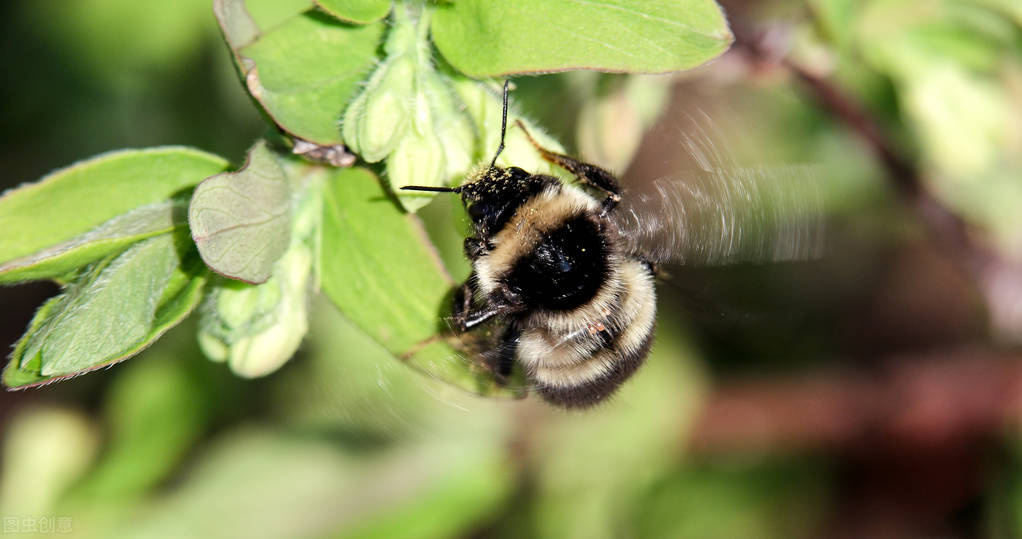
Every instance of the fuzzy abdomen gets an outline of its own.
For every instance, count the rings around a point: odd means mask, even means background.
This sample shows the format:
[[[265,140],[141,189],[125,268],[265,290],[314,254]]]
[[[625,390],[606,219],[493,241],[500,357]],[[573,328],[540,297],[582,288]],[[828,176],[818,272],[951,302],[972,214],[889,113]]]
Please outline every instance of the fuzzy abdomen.
[[[624,255],[615,243],[616,230],[594,198],[571,186],[550,183],[544,190],[523,202],[499,233],[489,238],[493,247],[473,261],[477,286],[489,307],[504,305],[512,314],[515,331],[514,354],[544,399],[567,408],[590,406],[607,397],[642,364],[651,344],[655,317],[655,293],[652,274],[647,264]]]
[[[546,401],[566,407],[585,407],[605,399],[642,364],[651,346],[655,320],[655,292],[652,275],[645,263],[632,259],[623,259],[614,265],[610,276],[592,300],[569,312],[537,310],[520,320],[522,329],[515,356]]]

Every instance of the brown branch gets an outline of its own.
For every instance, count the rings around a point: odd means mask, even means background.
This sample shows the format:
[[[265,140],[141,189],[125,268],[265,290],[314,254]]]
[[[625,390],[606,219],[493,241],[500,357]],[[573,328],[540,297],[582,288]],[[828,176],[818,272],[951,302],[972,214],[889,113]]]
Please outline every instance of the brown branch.
[[[732,28],[736,37],[735,49],[757,67],[779,67],[791,73],[808,90],[819,105],[864,141],[886,172],[890,182],[905,205],[911,208],[924,226],[935,245],[966,274],[971,276],[984,296],[995,328],[1008,337],[1018,341],[1022,335],[1022,263],[1006,258],[988,246],[975,241],[966,222],[937,198],[929,189],[923,173],[916,163],[903,155],[870,114],[855,98],[831,81],[814,73],[776,51],[763,32],[757,33],[738,21],[733,21]]]
[[[986,266],[994,254],[971,241],[966,223],[931,194],[927,188],[921,172],[913,162],[903,157],[864,109],[851,97],[829,81],[810,72],[787,58],[779,63],[787,69],[810,90],[819,103],[866,143],[887,172],[888,177],[898,193],[909,206],[913,207],[932,236],[944,250],[970,271],[975,271]]]
[[[708,398],[692,433],[689,445],[697,452],[768,449],[838,449],[879,443],[901,448],[932,448],[987,436],[1022,416],[1022,356],[963,351],[934,357],[905,357],[893,362],[883,371],[874,375],[841,373],[809,375],[805,378],[730,384],[717,388]]]

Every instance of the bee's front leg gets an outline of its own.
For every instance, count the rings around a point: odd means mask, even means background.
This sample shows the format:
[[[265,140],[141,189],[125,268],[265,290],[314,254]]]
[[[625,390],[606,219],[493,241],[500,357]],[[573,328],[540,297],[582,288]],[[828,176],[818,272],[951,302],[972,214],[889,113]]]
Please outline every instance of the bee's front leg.
[[[471,277],[457,289],[455,291],[453,298],[452,318],[462,331],[464,324],[471,309],[471,305],[474,294],[473,276],[469,276]]]
[[[510,324],[501,336],[499,341],[493,353],[489,358],[488,362],[496,377],[501,384],[506,384],[513,370],[516,352],[521,331],[515,324]]]
[[[529,141],[545,160],[561,167],[574,175],[577,180],[605,194],[606,198],[602,204],[604,215],[612,211],[621,200],[621,189],[617,179],[609,172],[597,166],[579,160],[573,157],[551,151],[540,145],[531,135],[520,120],[515,123],[524,133]]]
[[[468,237],[464,239],[463,248],[465,254],[469,261],[474,261],[487,252],[493,249],[493,245],[488,244],[486,241],[477,237]]]
[[[473,275],[455,291],[453,301],[452,318],[459,331],[467,331],[489,320],[495,316],[506,313],[507,309],[503,307],[486,305],[478,308],[473,306],[473,300],[475,293],[475,280]]]

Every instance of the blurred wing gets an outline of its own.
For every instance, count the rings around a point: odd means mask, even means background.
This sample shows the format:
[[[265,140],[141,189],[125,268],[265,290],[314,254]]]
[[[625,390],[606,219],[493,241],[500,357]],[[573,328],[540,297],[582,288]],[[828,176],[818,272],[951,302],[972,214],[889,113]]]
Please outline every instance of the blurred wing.
[[[697,159],[702,169],[680,178],[656,180],[644,189],[624,194],[622,202],[615,211],[621,241],[628,252],[653,262],[710,265],[749,262],[755,263],[812,259],[823,255],[823,199],[816,167],[796,166],[772,168],[713,168],[707,160]]]

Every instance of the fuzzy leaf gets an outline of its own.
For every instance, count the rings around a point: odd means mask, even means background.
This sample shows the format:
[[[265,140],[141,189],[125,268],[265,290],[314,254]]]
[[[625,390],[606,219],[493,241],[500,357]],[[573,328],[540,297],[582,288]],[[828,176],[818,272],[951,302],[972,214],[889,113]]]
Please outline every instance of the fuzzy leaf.
[[[236,172],[225,173],[205,179],[195,190],[189,208],[189,220],[192,236],[204,261],[214,271],[225,276],[251,283],[260,283],[269,278],[273,265],[287,249],[290,236],[290,189],[284,172],[264,142],[259,142],[250,150],[246,164]]]
[[[112,219],[73,239],[14,260],[0,264],[0,284],[51,278],[60,278],[76,269],[110,254],[118,252],[143,239],[185,227],[187,223],[184,214],[187,206],[181,202],[165,201],[144,206]]]
[[[349,319],[391,353],[429,374],[480,394],[508,394],[508,390],[498,387],[488,372],[468,360],[441,336],[448,328],[442,318],[450,315],[449,294],[454,284],[417,218],[401,212],[370,171],[356,168],[336,171],[328,181],[325,192],[321,272],[322,286],[327,295]]]
[[[101,155],[57,171],[37,182],[7,191],[0,200],[0,264],[5,264],[70,241],[114,218],[142,206],[164,201],[189,189],[204,178],[228,169],[228,162],[214,155],[183,147],[165,147],[142,150],[124,150]]]
[[[458,0],[439,4],[433,17],[432,34],[434,42],[447,61],[467,75],[478,78],[520,73],[531,73],[586,69],[615,72],[667,72],[695,67],[723,53],[733,40],[721,10],[713,0],[611,0],[600,2],[552,2],[541,0],[517,0],[513,2],[494,2],[486,0]]]
[[[360,24],[364,24],[380,20],[389,13],[391,6],[391,0],[316,0],[316,4],[325,11],[344,21]]]
[[[384,30],[383,22],[357,26],[346,24],[321,12],[311,10],[296,14],[305,5],[312,7],[311,2],[291,1],[276,7],[267,0],[220,0],[215,5],[215,12],[226,40],[234,55],[248,91],[281,129],[299,138],[325,146],[342,143],[338,122],[349,101],[355,96],[359,84],[376,60],[376,50]]]
[[[36,385],[72,376],[120,361],[135,355],[184,318],[198,303],[207,274],[196,259],[194,251],[189,251],[182,262],[177,248],[184,238],[168,233],[139,242],[119,255],[112,255],[91,266],[59,295],[46,302],[37,312],[27,332],[17,344],[3,376],[5,385],[12,388]]]

